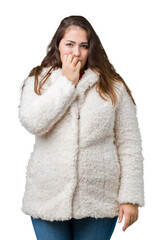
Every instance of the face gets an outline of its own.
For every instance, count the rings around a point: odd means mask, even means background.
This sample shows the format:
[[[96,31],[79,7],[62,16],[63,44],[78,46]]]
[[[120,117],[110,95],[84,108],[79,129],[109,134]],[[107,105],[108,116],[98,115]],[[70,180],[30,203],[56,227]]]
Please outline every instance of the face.
[[[63,57],[66,54],[71,54],[76,57],[78,57],[81,62],[81,69],[83,69],[87,60],[88,54],[88,43],[87,34],[86,30],[76,26],[72,26],[68,28],[67,28],[64,36],[61,40],[59,44],[59,47],[61,62]]]

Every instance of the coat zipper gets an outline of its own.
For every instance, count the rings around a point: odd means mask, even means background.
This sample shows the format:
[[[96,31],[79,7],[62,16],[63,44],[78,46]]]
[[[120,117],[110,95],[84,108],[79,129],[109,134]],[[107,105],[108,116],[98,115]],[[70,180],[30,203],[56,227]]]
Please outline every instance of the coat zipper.
[[[78,104],[78,98],[77,100],[77,114],[78,124],[77,122],[78,127],[77,134],[78,132],[77,140],[78,148],[76,162],[76,180],[77,178],[76,183],[75,190],[74,191],[72,201],[73,203],[74,197],[76,193],[78,182],[78,160],[79,156],[78,158],[79,154],[79,126],[80,114]],[[73,217],[73,213],[72,211],[72,215]]]

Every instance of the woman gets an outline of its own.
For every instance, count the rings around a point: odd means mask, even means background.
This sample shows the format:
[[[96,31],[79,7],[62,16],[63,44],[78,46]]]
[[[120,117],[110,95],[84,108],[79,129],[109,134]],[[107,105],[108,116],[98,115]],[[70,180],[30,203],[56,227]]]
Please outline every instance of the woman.
[[[114,230],[119,215],[119,224],[125,215],[123,231],[138,219],[138,207],[144,206],[143,160],[141,138],[136,111],[136,105],[128,87],[109,61],[107,56],[97,35],[89,22],[83,16],[70,16],[63,19],[48,47],[47,53],[40,66],[33,68],[23,85],[20,101],[19,116],[20,122],[30,133],[35,135],[35,143],[27,167],[25,192],[22,203],[22,210],[25,214],[30,215],[37,239],[94,239],[110,239]]]

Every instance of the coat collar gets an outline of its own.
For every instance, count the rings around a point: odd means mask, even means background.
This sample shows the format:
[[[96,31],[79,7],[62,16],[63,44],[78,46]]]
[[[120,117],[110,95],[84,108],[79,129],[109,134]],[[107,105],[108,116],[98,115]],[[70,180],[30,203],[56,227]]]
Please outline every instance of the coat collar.
[[[86,70],[85,71],[85,72],[81,79],[79,81],[76,88],[78,93],[78,95],[83,95],[87,89],[91,87],[97,82],[99,78],[99,74],[95,73],[94,71],[89,68]]]
[[[86,69],[84,74],[80,80],[79,81],[76,87],[77,93],[77,95],[83,95],[87,89],[94,85],[98,80],[99,78],[99,74],[94,72],[94,71],[89,68],[87,69]],[[62,74],[61,68],[57,68],[59,69],[54,70],[54,74],[55,73],[59,76],[63,75]]]

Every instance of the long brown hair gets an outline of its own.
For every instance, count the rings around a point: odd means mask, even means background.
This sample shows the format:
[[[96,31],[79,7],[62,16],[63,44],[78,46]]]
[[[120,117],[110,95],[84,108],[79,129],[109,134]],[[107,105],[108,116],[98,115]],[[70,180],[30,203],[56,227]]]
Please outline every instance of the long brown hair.
[[[125,85],[126,89],[132,100],[135,105],[136,104],[133,98],[130,90],[120,75],[116,71],[112,64],[111,64],[105,51],[98,36],[91,25],[85,17],[81,16],[74,16],[74,15],[65,18],[62,20],[51,41],[47,47],[47,54],[43,60],[42,59],[41,65],[34,67],[29,73],[28,77],[33,76],[35,77],[34,90],[36,94],[41,95],[41,89],[44,84],[54,69],[61,68],[62,64],[60,57],[59,44],[65,33],[67,28],[71,26],[77,26],[87,31],[88,43],[89,49],[87,61],[85,65],[85,69],[89,68],[94,71],[99,73],[99,80],[97,83],[96,91],[98,89],[99,94],[106,102],[107,100],[102,94],[110,97],[113,105],[115,105],[117,101],[117,97],[114,90],[115,84],[117,81],[121,81]],[[42,69],[47,67],[51,67],[48,71],[42,78],[40,82],[38,82],[38,76],[42,73]],[[23,89],[25,82],[22,87]]]

